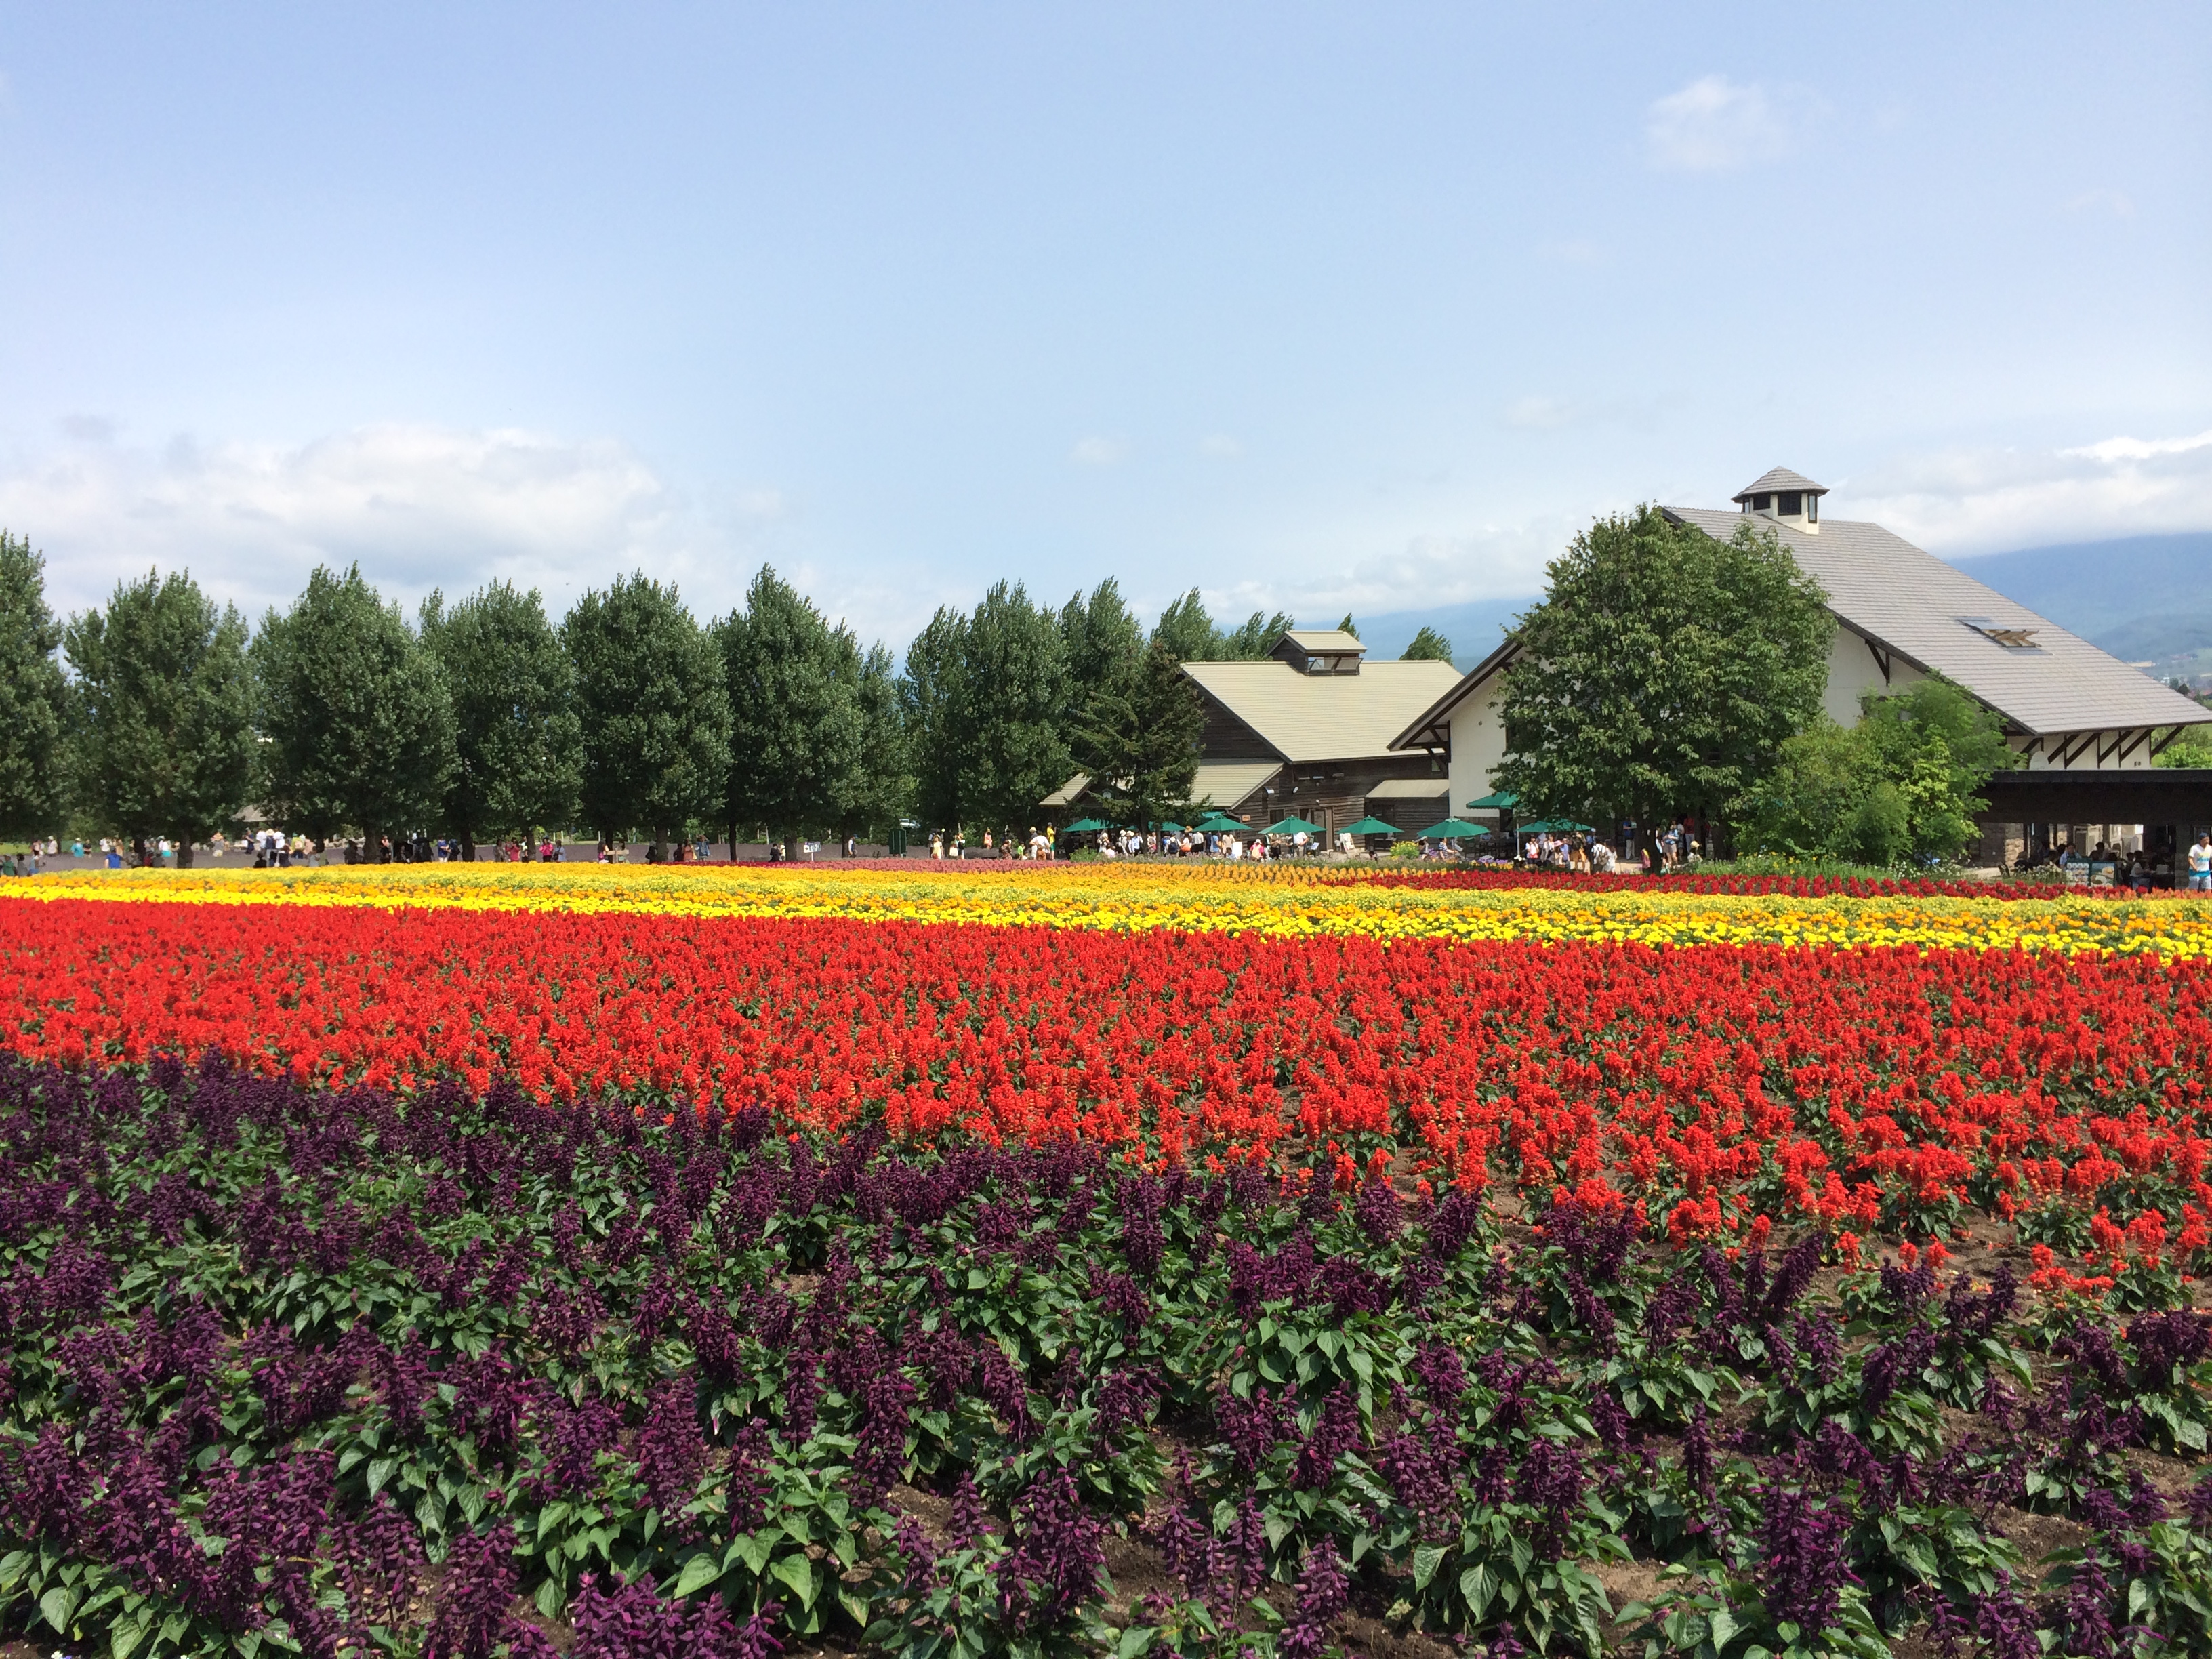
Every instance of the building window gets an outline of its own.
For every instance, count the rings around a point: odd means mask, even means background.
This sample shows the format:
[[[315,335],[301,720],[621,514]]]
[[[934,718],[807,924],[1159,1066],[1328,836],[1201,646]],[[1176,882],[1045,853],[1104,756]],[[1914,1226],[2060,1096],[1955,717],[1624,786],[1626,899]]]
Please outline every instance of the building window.
[[[1783,492],[1778,498],[1778,512],[1781,516],[1799,516],[1802,511],[1802,492]]]
[[[1752,497],[1753,510],[1762,511],[1771,510],[1772,504],[1772,498],[1771,495],[1760,494]]]
[[[1818,524],[1818,495],[1808,495],[1805,497],[1805,514],[1808,523]]]

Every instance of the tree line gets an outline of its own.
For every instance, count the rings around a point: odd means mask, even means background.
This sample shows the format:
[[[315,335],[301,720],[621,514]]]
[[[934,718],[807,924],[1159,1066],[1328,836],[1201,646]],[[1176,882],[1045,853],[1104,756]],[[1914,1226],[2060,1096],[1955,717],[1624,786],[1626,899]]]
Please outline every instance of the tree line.
[[[0,839],[56,834],[70,822],[139,846],[166,836],[181,858],[253,805],[276,824],[320,841],[435,834],[461,846],[580,829],[616,844],[641,832],[659,848],[691,835],[882,838],[909,818],[933,830],[1017,830],[1039,821],[1038,803],[1079,769],[1091,776],[1098,816],[1137,824],[1190,803],[1202,713],[1180,661],[1265,658],[1291,618],[1281,612],[1219,627],[1193,589],[1144,629],[1111,578],[1058,607],[1032,602],[1021,583],[997,583],[972,611],[941,607],[898,661],[882,642],[866,646],[765,566],[737,610],[701,624],[673,587],[637,573],[587,593],[556,623],[536,592],[495,581],[457,601],[434,592],[410,620],[353,568],[316,568],[297,600],[250,628],[234,605],[218,606],[185,572],[119,583],[107,605],[60,621],[46,605],[43,562],[24,537],[0,532]],[[1426,629],[1407,653],[1449,659],[1449,644]]]

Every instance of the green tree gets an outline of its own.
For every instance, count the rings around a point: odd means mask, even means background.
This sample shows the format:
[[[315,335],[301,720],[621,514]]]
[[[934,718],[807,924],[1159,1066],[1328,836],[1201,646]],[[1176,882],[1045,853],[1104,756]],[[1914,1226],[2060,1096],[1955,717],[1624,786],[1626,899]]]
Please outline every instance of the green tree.
[[[55,655],[62,634],[44,599],[43,556],[33,552],[27,538],[0,532],[0,836],[13,839],[44,836],[55,829],[63,807],[63,737],[68,707],[68,689]]]
[[[1338,626],[1338,630],[1350,635],[1357,640],[1359,636],[1352,613],[1347,612]]]
[[[924,824],[950,835],[963,824],[967,808],[965,760],[969,726],[966,681],[967,618],[958,611],[941,606],[907,650],[904,672],[897,685],[902,730],[905,733],[907,761],[913,769],[915,808]]]
[[[664,856],[670,839],[715,816],[724,804],[729,766],[730,718],[722,657],[671,587],[637,574],[616,579],[608,590],[587,592],[562,624],[562,638],[575,671],[582,742],[581,810],[605,842],[620,842],[634,827],[651,830],[656,856]]]
[[[865,717],[860,699],[862,657],[848,629],[831,628],[811,603],[763,565],[749,588],[744,607],[714,624],[731,714],[731,738],[724,813],[734,843],[737,823],[759,822],[795,856],[800,836],[838,826],[866,765]]]
[[[1091,791],[1102,813],[1116,821],[1146,829],[1157,823],[1171,811],[1188,806],[1197,768],[1204,714],[1196,690],[1165,641],[1155,640],[1148,647],[1128,692],[1098,706],[1099,726],[1079,733],[1079,741],[1093,765]]]
[[[1097,737],[1128,720],[1147,647],[1142,629],[1120,594],[1117,583],[1110,578],[1101,582],[1087,599],[1079,592],[1063,608],[1060,617],[1067,665],[1067,702],[1061,726],[1076,766],[1094,779],[1102,775],[1109,765]]]
[[[1995,772],[2018,765],[1998,718],[1951,681],[1933,676],[1887,696],[1863,696],[1861,726],[1881,781],[1895,787],[1905,807],[1905,842],[1911,854],[1922,860],[1957,858],[1976,834],[1975,816],[1988,806],[1978,792]]]
[[[837,826],[842,835],[854,837],[879,833],[886,839],[910,808],[915,787],[908,737],[903,726],[896,665],[887,647],[878,641],[857,659],[856,699],[860,719],[860,763],[848,775],[846,788],[836,802]]]
[[[319,566],[289,613],[268,612],[249,652],[255,680],[256,722],[263,737],[259,787],[264,808],[276,821],[321,840],[357,828],[372,860],[386,832],[423,829],[436,820],[454,764],[454,716],[439,663],[405,624],[396,605],[385,605],[354,566],[342,578]]]
[[[1269,617],[1256,611],[1236,629],[1218,635],[1211,659],[1218,660],[1261,660],[1270,657],[1281,635],[1296,625],[1290,614],[1279,611]]]
[[[456,764],[442,804],[441,827],[459,840],[464,859],[473,860],[479,835],[526,836],[538,827],[565,827],[574,822],[581,777],[581,740],[574,668],[535,589],[525,592],[495,581],[448,609],[434,591],[421,609],[422,638],[443,672],[454,714]]]
[[[191,867],[193,844],[233,820],[251,794],[255,751],[252,683],[246,659],[247,628],[234,606],[220,611],[186,573],[162,579],[150,572],[142,580],[118,585],[105,614],[96,609],[72,620],[64,631],[64,651],[76,679],[74,760],[78,799],[107,830],[132,842],[143,865],[148,839],[167,835],[176,843],[178,867]]]
[[[1773,767],[1783,744],[1814,719],[1825,686],[1832,623],[1821,592],[1773,538],[1741,526],[1729,541],[1718,541],[1650,507],[1596,520],[1549,569],[1547,597],[1518,620],[1519,655],[1507,672],[1504,709],[1508,750],[1492,782],[1520,795],[1525,816],[1625,817],[1650,824],[1679,810],[1732,823]]]
[[[1152,629],[1151,641],[1164,645],[1179,661],[1219,660],[1221,636],[1195,587],[1170,602],[1164,610]]]
[[[1041,800],[1065,783],[1074,765],[1061,726],[1067,697],[1066,648],[1055,615],[1030,603],[1022,585],[1001,581],[991,588],[969,620],[963,636],[961,684],[967,711],[961,793],[963,808],[974,823],[1004,832],[1036,823]]]
[[[1433,660],[1449,663],[1453,660],[1450,641],[1425,623],[1401,654],[1401,660]]]
[[[1216,627],[1195,587],[1170,604],[1154,626],[1151,639],[1165,643],[1178,661],[1261,660],[1271,655],[1282,634],[1295,625],[1289,614],[1279,611],[1271,616],[1256,611],[1234,629],[1224,631]]]
[[[1783,744],[1774,770],[1756,793],[1744,828],[1744,842],[1759,850],[1887,866],[1914,860],[1956,858],[1975,835],[1974,815],[1987,805],[1977,793],[1993,773],[2017,764],[1997,719],[1949,681],[1931,678],[1888,695],[1863,696],[1862,721],[1847,729],[1824,717]]]

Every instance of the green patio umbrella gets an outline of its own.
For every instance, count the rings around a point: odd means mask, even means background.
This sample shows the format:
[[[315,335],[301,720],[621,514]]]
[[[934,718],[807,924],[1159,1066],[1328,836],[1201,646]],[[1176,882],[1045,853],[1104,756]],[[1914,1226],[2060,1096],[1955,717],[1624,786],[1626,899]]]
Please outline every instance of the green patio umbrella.
[[[1517,795],[1512,792],[1497,791],[1466,804],[1466,811],[1510,811],[1517,805]]]
[[[1197,830],[1206,833],[1240,833],[1248,827],[1239,820],[1218,811],[1211,813],[1194,826]]]
[[[1419,832],[1419,838],[1431,840],[1447,839],[1463,839],[1486,836],[1492,832],[1487,828],[1455,817],[1447,819]]]
[[[1185,826],[1173,821],[1170,821],[1158,826],[1159,833],[1167,834],[1180,834],[1183,832]]]
[[[1346,833],[1361,836],[1376,835],[1397,835],[1397,829],[1369,814],[1358,822],[1346,827]]]
[[[1594,833],[1593,826],[1566,820],[1540,820],[1519,827],[1519,833],[1525,835],[1535,833]]]
[[[1109,825],[1088,816],[1073,823],[1062,827],[1060,833],[1066,834],[1092,833],[1109,829]]]
[[[1270,835],[1294,835],[1302,831],[1310,836],[1318,836],[1323,833],[1321,827],[1300,817],[1293,816],[1266,826],[1264,833]]]

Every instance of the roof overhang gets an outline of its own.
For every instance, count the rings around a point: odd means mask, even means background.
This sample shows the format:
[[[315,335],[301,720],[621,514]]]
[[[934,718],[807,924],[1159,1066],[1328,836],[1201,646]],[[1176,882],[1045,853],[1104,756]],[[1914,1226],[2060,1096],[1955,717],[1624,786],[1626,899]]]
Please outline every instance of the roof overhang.
[[[1518,655],[1522,647],[1517,635],[1509,635],[1504,641],[1389,743],[1392,750],[1447,748],[1449,744],[1449,719],[1459,705]]]

